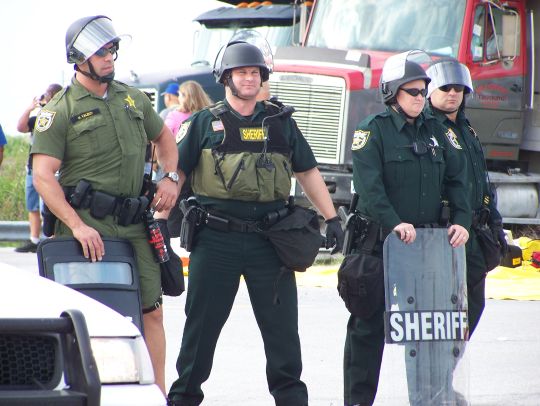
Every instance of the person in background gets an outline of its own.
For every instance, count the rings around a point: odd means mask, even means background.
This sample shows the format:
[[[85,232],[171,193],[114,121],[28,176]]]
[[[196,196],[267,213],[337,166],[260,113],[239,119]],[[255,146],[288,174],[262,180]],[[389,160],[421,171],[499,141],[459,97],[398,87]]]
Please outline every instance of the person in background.
[[[179,89],[179,98],[180,104],[178,108],[170,112],[165,119],[165,123],[171,131],[174,136],[178,138],[178,132],[183,122],[187,119],[194,113],[212,104],[212,101],[198,82],[190,80],[182,83]],[[169,232],[172,237],[177,237],[180,235],[181,223],[183,217],[183,213],[179,208],[179,204],[182,199],[186,199],[193,194],[191,187],[191,179],[189,178],[182,186],[177,202],[171,211],[167,220],[167,224]]]
[[[178,83],[173,82],[173,83],[168,84],[164,92],[161,93],[164,99],[165,108],[160,111],[159,116],[164,120],[170,112],[176,109],[180,105],[179,98],[179,87]]]
[[[371,238],[376,242],[370,253],[382,259],[384,238],[392,231],[406,244],[412,244],[416,238],[416,228],[440,223],[442,191],[446,192],[452,212],[451,225],[448,229],[449,241],[452,247],[465,245],[469,235],[467,230],[471,222],[465,181],[466,169],[459,144],[445,135],[444,128],[431,120],[427,121],[423,111],[427,89],[430,79],[420,65],[409,59],[409,52],[392,56],[385,62],[381,78],[380,91],[386,107],[385,111],[368,117],[359,123],[353,137],[352,150],[354,188],[359,196],[356,209],[360,216],[375,225],[369,228],[375,233],[361,240],[355,251],[360,251]],[[350,315],[347,325],[344,353],[344,402],[346,406],[369,406],[373,404],[377,391],[385,339],[384,330],[385,302],[373,304],[373,310],[365,317]]]
[[[4,146],[7,144],[7,140],[2,128],[0,124],[0,168],[3,161],[4,151]]]
[[[55,237],[71,236],[80,242],[84,256],[93,262],[102,260],[105,249],[102,236],[127,239],[134,249],[139,274],[145,341],[151,357],[156,384],[165,392],[165,334],[163,326],[162,292],[160,266],[156,261],[142,217],[153,209],[157,212],[171,209],[178,195],[177,150],[172,135],[154,109],[150,100],[142,91],[114,80],[115,71],[114,63],[117,58],[121,39],[116,33],[110,19],[102,15],[83,17],[71,24],[67,31],[65,41],[67,62],[75,65],[75,74],[69,86],[40,111],[35,126],[36,136],[32,147],[34,183],[45,204],[56,217]],[[153,199],[148,197],[143,179],[147,144],[149,140],[155,145],[157,159],[167,174],[157,183]]]
[[[168,113],[164,121],[167,126],[175,137],[181,124],[194,113],[212,104],[212,101],[198,82],[191,80],[181,83],[179,90],[179,94],[178,98],[179,102],[179,106]]]
[[[472,220],[471,234],[466,246],[468,311],[469,337],[473,334],[478,324],[485,305],[485,279],[488,271],[485,260],[474,229],[480,218],[488,223],[504,252],[507,246],[502,223],[502,217],[497,209],[494,197],[488,182],[487,168],[479,138],[465,115],[465,96],[473,92],[473,87],[469,69],[458,61],[454,59],[442,59],[432,64],[426,72],[431,79],[428,89],[428,97],[429,103],[426,107],[426,113],[433,117],[456,136],[459,143],[464,149],[467,162],[467,177],[468,193],[473,215]],[[481,212],[487,213],[484,217]]]
[[[26,168],[25,189],[25,196],[26,208],[28,212],[30,235],[29,240],[19,247],[15,248],[15,252],[25,253],[30,252],[35,253],[40,240],[41,226],[40,203],[40,198],[33,184],[32,167],[32,155],[29,154]],[[18,121],[17,130],[22,133],[30,133],[30,148],[33,143],[34,137],[34,128],[37,115],[40,109],[46,105],[53,97],[57,93],[63,88],[58,84],[50,84],[47,88],[44,94],[39,97],[34,98],[30,104],[24,111]]]

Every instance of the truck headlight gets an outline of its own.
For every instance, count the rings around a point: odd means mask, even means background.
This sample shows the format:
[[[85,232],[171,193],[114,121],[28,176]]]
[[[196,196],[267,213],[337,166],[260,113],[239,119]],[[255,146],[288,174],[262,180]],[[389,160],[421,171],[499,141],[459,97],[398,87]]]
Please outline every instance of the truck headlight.
[[[92,351],[98,368],[100,379],[102,384],[118,383],[130,383],[137,382],[143,384],[149,384],[154,383],[154,377],[152,364],[146,346],[142,337],[93,337],[91,340]]]

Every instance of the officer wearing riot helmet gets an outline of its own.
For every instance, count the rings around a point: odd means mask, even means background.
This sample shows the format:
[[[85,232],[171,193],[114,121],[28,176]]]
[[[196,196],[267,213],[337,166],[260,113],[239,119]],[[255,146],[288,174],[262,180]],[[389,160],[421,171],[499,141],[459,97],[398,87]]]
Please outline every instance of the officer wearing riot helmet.
[[[39,114],[35,124],[36,138],[31,151],[34,161],[34,184],[48,207],[57,218],[55,236],[71,235],[81,243],[84,256],[93,261],[100,261],[104,254],[103,236],[129,239],[134,248],[140,279],[145,338],[151,357],[157,383],[164,392],[165,335],[162,322],[160,269],[153,256],[140,215],[149,205],[158,211],[171,209],[178,195],[176,166],[178,158],[172,135],[152,107],[145,93],[114,80],[114,65],[121,40],[108,17],[99,15],[82,18],[74,22],[67,31],[66,44],[67,62],[75,64],[75,74],[71,84],[57,94]],[[159,162],[169,175],[158,183],[153,201],[142,195],[146,145],[149,140],[155,145]],[[58,181],[54,176],[59,171]]]
[[[456,136],[465,153],[467,164],[467,180],[470,204],[473,212],[471,235],[466,245],[468,314],[469,336],[473,333],[478,323],[485,305],[485,281],[486,273],[491,270],[493,265],[487,265],[485,255],[501,258],[496,254],[483,252],[475,228],[487,224],[500,245],[501,255],[504,255],[507,245],[502,225],[502,218],[497,209],[495,201],[488,181],[487,168],[479,138],[465,115],[465,96],[473,92],[472,80],[468,68],[455,59],[442,59],[432,64],[426,72],[431,79],[427,94],[429,102],[426,108],[427,114],[432,116],[450,132]]]
[[[182,184],[188,174],[193,174],[192,189],[208,221],[197,231],[190,257],[189,284],[186,306],[186,320],[177,367],[179,378],[173,383],[169,393],[169,403],[175,405],[199,405],[203,399],[202,385],[209,377],[218,336],[230,313],[241,277],[245,279],[253,309],[264,341],[267,364],[266,370],[269,390],[278,406],[308,405],[307,387],[300,379],[302,368],[298,324],[297,294],[294,272],[285,272],[273,246],[257,229],[263,220],[285,208],[289,193],[292,173],[327,222],[326,239],[339,250],[342,243],[342,230],[325,184],[317,168],[313,153],[290,115],[291,110],[273,103],[256,101],[262,83],[268,80],[270,71],[259,47],[247,42],[233,40],[223,49],[214,66],[216,81],[225,85],[226,99],[195,114],[179,130],[179,171]]]
[[[354,187],[359,199],[355,208],[357,215],[370,225],[370,234],[361,244],[369,240],[374,242],[371,254],[382,259],[382,243],[388,233],[395,232],[404,243],[409,244],[415,240],[417,227],[438,225],[441,220],[441,198],[445,189],[452,215],[450,219],[453,224],[448,228],[449,242],[454,248],[466,244],[470,223],[469,208],[465,193],[464,168],[460,145],[453,139],[446,137],[443,128],[436,123],[426,121],[423,112],[429,79],[422,67],[411,59],[412,51],[389,57],[383,68],[380,89],[386,108],[384,112],[367,117],[358,126],[354,134],[352,146]],[[384,293],[378,302],[368,304],[373,309],[363,312],[366,316],[351,315],[348,322],[344,354],[344,400],[346,405],[371,405],[374,401],[377,389],[384,345]],[[356,253],[364,247],[360,245],[352,248]]]

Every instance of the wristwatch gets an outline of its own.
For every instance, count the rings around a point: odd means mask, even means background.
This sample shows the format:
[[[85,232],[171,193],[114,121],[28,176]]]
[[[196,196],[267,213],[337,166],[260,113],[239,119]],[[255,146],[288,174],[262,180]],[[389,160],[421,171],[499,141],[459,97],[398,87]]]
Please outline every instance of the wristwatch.
[[[168,172],[164,174],[163,178],[168,178],[175,183],[178,184],[179,180],[179,176],[178,176],[177,172]]]

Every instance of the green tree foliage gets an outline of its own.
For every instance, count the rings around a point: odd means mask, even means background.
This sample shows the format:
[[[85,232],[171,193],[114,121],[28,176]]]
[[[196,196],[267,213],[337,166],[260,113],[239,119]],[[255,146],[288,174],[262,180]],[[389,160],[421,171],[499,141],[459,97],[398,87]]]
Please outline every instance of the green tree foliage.
[[[29,143],[26,137],[16,136],[7,136],[8,143],[4,149],[4,159],[0,169],[0,220],[7,221],[23,221],[27,220],[27,214],[25,206],[25,183],[26,165],[29,149]]]

